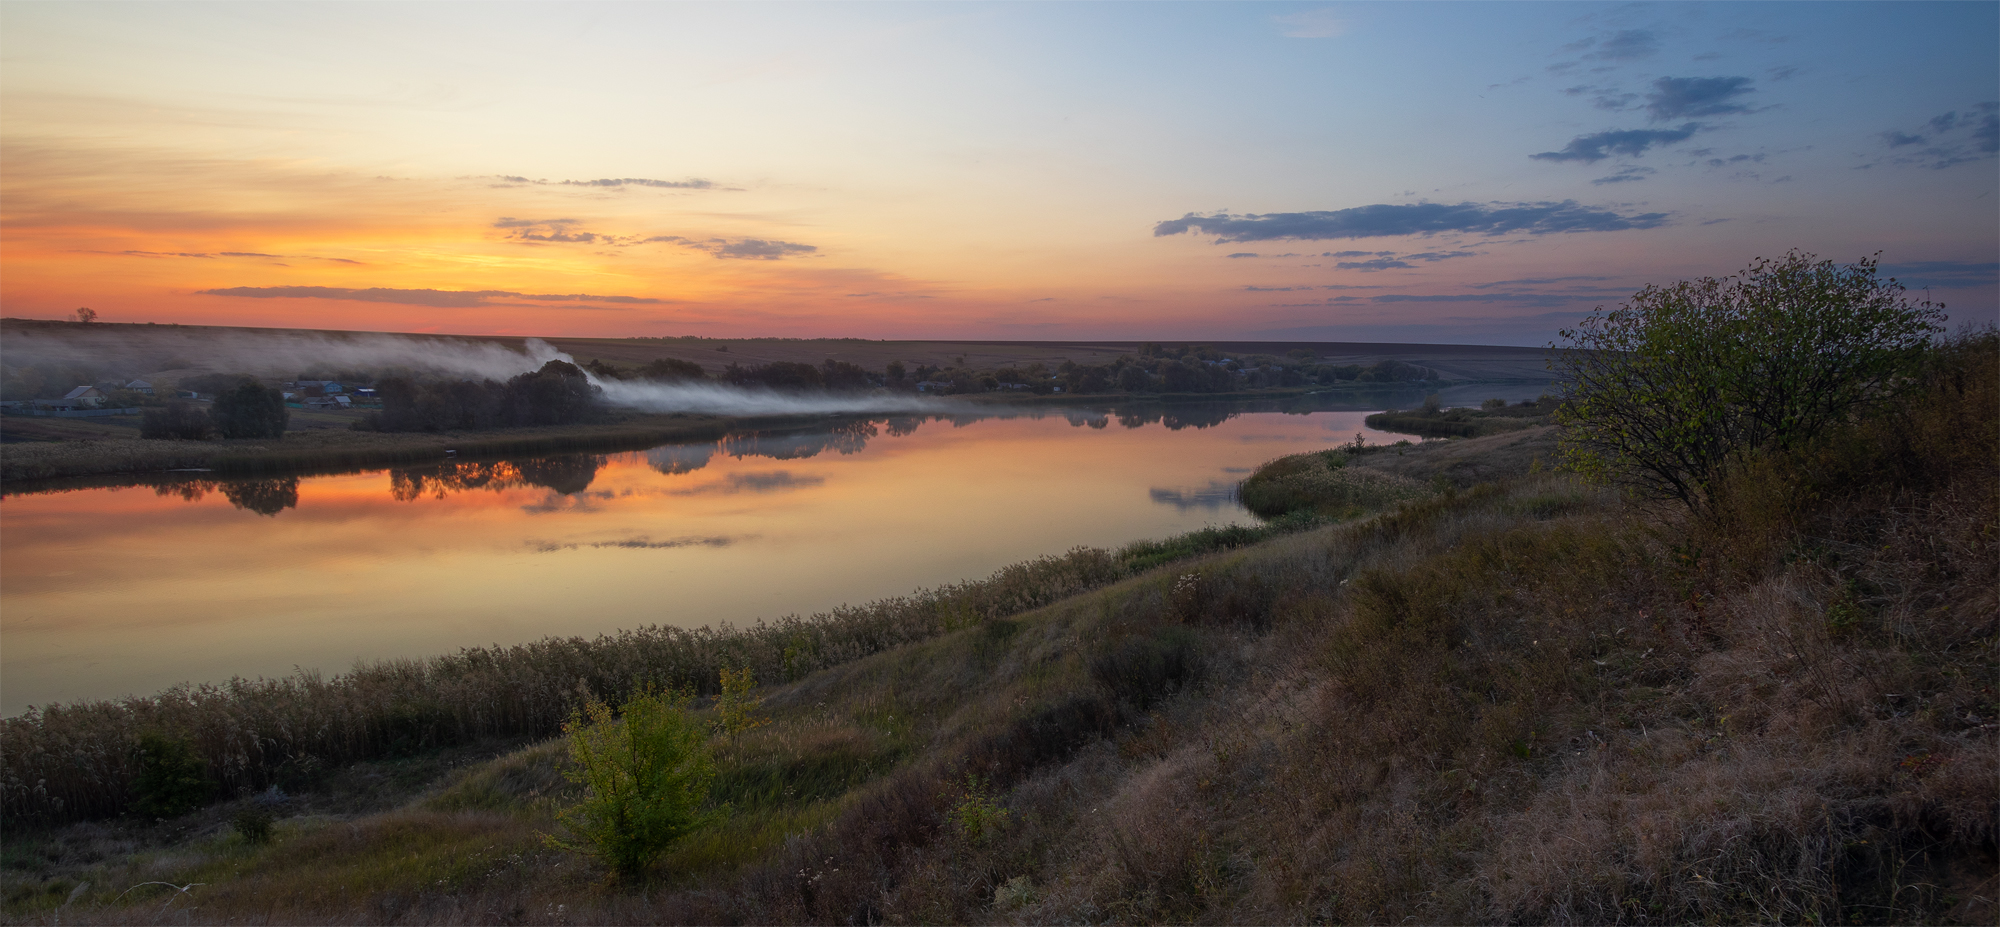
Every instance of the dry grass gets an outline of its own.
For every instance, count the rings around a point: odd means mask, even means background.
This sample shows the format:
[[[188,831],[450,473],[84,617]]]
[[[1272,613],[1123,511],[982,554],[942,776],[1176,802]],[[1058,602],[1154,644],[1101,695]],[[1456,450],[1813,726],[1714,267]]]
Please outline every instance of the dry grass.
[[[7,916],[19,920],[449,923],[1133,922],[1992,923],[1996,919],[2000,644],[2000,482],[1992,426],[2000,418],[1989,354],[1962,362],[1929,398],[1819,448],[1812,492],[1749,467],[1731,520],[1698,524],[1542,473],[1429,497],[1378,517],[1224,551],[809,673],[764,693],[775,722],[725,746],[720,766],[736,811],[729,824],[685,846],[643,886],[614,889],[573,862],[526,851],[497,871],[494,853],[524,844],[552,779],[543,746],[449,776],[435,792],[387,812],[336,820],[285,819],[271,848],[234,848],[226,838],[162,836],[135,824],[82,824],[9,841]],[[996,833],[975,839],[949,823],[975,773],[1008,814]],[[104,859],[60,867],[25,860],[28,848],[66,842],[95,846]],[[176,899],[115,897],[139,879],[206,885]],[[59,912],[79,878],[93,883]]]

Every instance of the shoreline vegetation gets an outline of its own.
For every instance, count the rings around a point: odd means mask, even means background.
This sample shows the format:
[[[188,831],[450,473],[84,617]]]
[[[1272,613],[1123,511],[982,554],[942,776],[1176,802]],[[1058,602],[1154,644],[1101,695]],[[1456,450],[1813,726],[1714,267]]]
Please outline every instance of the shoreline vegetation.
[[[585,359],[576,364],[554,361],[503,381],[409,369],[425,355],[452,354],[460,363],[520,356],[494,339],[67,322],[0,319],[14,344],[0,373],[0,390],[12,413],[95,382],[107,408],[139,407],[143,416],[62,419],[13,414],[0,418],[0,483],[187,469],[254,475],[430,462],[447,457],[618,450],[678,440],[698,440],[736,429],[794,427],[801,415],[636,411],[606,406],[585,373],[602,384],[663,390],[692,385],[825,400],[854,395],[860,407],[884,396],[935,397],[941,415],[964,409],[1276,399],[1321,392],[1353,395],[1439,387],[1446,375],[1431,366],[1400,359],[1419,347],[1472,358],[1451,369],[1450,384],[1518,383],[1534,350],[1398,345],[1323,345],[1270,355],[1194,344],[922,343],[756,339],[557,339],[557,346]],[[273,431],[260,437],[202,440],[239,431],[231,422],[209,422],[217,407],[181,396],[209,397],[248,389],[247,380],[286,402]],[[233,365],[271,366],[264,354],[283,353],[306,344],[354,363],[309,362],[294,381],[232,373]],[[322,386],[343,396],[341,406],[315,399]],[[1378,355],[1324,354],[1372,348]],[[1281,345],[1236,345],[1279,350]]]

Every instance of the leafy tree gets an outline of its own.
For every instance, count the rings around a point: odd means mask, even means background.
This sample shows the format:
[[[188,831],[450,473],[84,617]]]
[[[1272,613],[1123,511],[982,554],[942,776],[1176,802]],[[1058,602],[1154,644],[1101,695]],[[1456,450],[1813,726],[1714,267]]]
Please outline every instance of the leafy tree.
[[[263,386],[252,379],[244,378],[232,388],[219,393],[208,412],[223,438],[274,438],[283,436],[289,417],[281,391]]]
[[[76,318],[79,323],[88,324],[95,322],[99,314],[93,309],[85,307],[77,309],[75,313]]]
[[[1873,258],[1842,266],[1794,250],[1779,260],[1759,259],[1739,275],[1645,287],[1620,308],[1597,314],[1562,334],[1550,365],[1567,384],[1567,399],[1557,412],[1565,464],[1588,477],[1625,485],[1645,495],[1678,499],[1695,511],[1704,510],[1709,488],[1741,454],[1808,441],[1867,406],[1893,398],[1908,385],[1944,319],[1942,304],[1909,301],[1895,279],[1878,280]]]
[[[206,440],[215,434],[215,426],[208,413],[190,403],[178,400],[170,400],[161,408],[147,410],[142,414],[140,432],[142,439]]]
[[[734,736],[768,723],[769,719],[758,714],[762,699],[752,694],[756,686],[755,674],[751,668],[732,669],[725,667],[720,670],[720,692],[716,701],[717,724],[723,733]]]
[[[704,729],[690,717],[684,698],[653,694],[636,696],[625,703],[616,716],[606,704],[594,700],[564,726],[573,765],[564,774],[586,790],[582,801],[557,815],[569,837],[546,836],[549,845],[596,857],[622,879],[637,879],[651,860],[709,819],[703,811],[714,774]]]

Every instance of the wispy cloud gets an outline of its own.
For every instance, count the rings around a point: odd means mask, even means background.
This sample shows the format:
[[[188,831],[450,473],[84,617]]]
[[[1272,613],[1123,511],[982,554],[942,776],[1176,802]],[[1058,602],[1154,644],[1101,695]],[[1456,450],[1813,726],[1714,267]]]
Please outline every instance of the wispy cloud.
[[[1578,161],[1593,163],[1615,155],[1638,157],[1650,148],[1686,140],[1702,127],[1697,123],[1691,122],[1673,130],[1613,130],[1574,138],[1561,150],[1531,154],[1530,159],[1554,161]]]
[[[698,238],[676,235],[639,236],[610,234],[576,229],[578,220],[568,218],[550,219],[520,219],[513,217],[502,217],[492,224],[494,228],[507,231],[507,239],[537,243],[595,244],[616,247],[661,243],[706,252],[720,259],[755,260],[773,260],[815,254],[818,246],[775,240],[757,239]]]
[[[621,189],[627,187],[706,190],[715,189],[718,185],[709,180],[697,178],[675,181],[641,178],[605,178],[586,180],[568,180],[552,181],[545,179],[534,179],[517,175],[501,175],[493,178],[509,185],[564,186]]]
[[[2000,153],[2000,103],[1986,102],[1962,111],[1954,110],[1938,115],[1912,131],[1891,130],[1878,133],[1885,147],[1895,153],[1864,166],[1882,163],[1940,169],[1991,158]],[[1897,151],[1905,148],[1916,148],[1912,151]]]
[[[678,236],[657,236],[643,239],[642,243],[658,242],[675,244],[686,248],[708,252],[719,259],[760,260],[773,260],[813,254],[818,251],[817,246],[775,240],[753,239],[730,240],[723,238],[695,239]]]
[[[664,304],[665,299],[587,294],[533,294],[495,290],[467,291],[430,289],[329,287],[323,286],[281,286],[259,287],[237,286],[196,291],[201,295],[253,298],[306,298],[417,305],[440,308],[465,308],[489,305],[498,300],[525,300],[539,302],[556,302],[628,304]]]
[[[1290,239],[1312,240],[1462,233],[1489,235],[1523,233],[1536,235],[1652,228],[1667,224],[1668,213],[1622,213],[1616,210],[1564,201],[1526,203],[1378,204],[1339,210],[1290,213],[1199,216],[1191,213],[1181,218],[1157,223],[1153,232],[1156,237],[1195,232],[1216,235],[1218,243]]]
[[[1727,77],[1697,78],[1662,77],[1653,82],[1654,91],[1645,95],[1646,110],[1653,121],[1662,122],[1692,117],[1710,116],[1749,112],[1751,108],[1734,100],[1752,91],[1750,77]]]
[[[1895,278],[1905,287],[1914,289],[1927,287],[1947,288],[1991,287],[2000,284],[2000,263],[1988,262],[1923,261],[1880,265],[1877,273]]]

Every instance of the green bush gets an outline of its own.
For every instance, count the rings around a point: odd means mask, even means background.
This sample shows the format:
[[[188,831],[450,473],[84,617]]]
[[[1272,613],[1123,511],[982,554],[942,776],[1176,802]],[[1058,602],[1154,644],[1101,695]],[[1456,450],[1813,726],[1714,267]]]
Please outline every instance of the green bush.
[[[571,782],[586,789],[581,801],[557,815],[569,837],[547,836],[549,845],[591,856],[608,866],[619,879],[633,880],[642,874],[646,865],[682,837],[705,824],[709,816],[703,811],[715,773],[703,726],[690,717],[684,698],[650,694],[633,697],[615,715],[606,704],[594,700],[564,727],[573,766],[564,773]]]
[[[135,796],[131,809],[144,816],[161,818],[174,817],[200,807],[208,801],[213,792],[213,784],[207,776],[207,764],[186,740],[169,737],[156,731],[140,735],[137,746],[139,771],[133,785]]]
[[[254,844],[264,844],[270,841],[273,833],[274,817],[268,810],[256,807],[242,809],[234,817],[232,822],[235,830],[246,842]]]
[[[1777,261],[1761,259],[1738,276],[1645,287],[1620,308],[1590,317],[1575,329],[1564,330],[1551,367],[1566,381],[1567,399],[1557,413],[1566,465],[1587,477],[1628,486],[1644,495],[1678,499],[1694,510],[1706,510],[1710,486],[1747,452],[1797,447],[1910,388],[1943,318],[1942,305],[1907,300],[1896,280],[1878,281],[1870,258],[1843,267],[1794,251]]]

